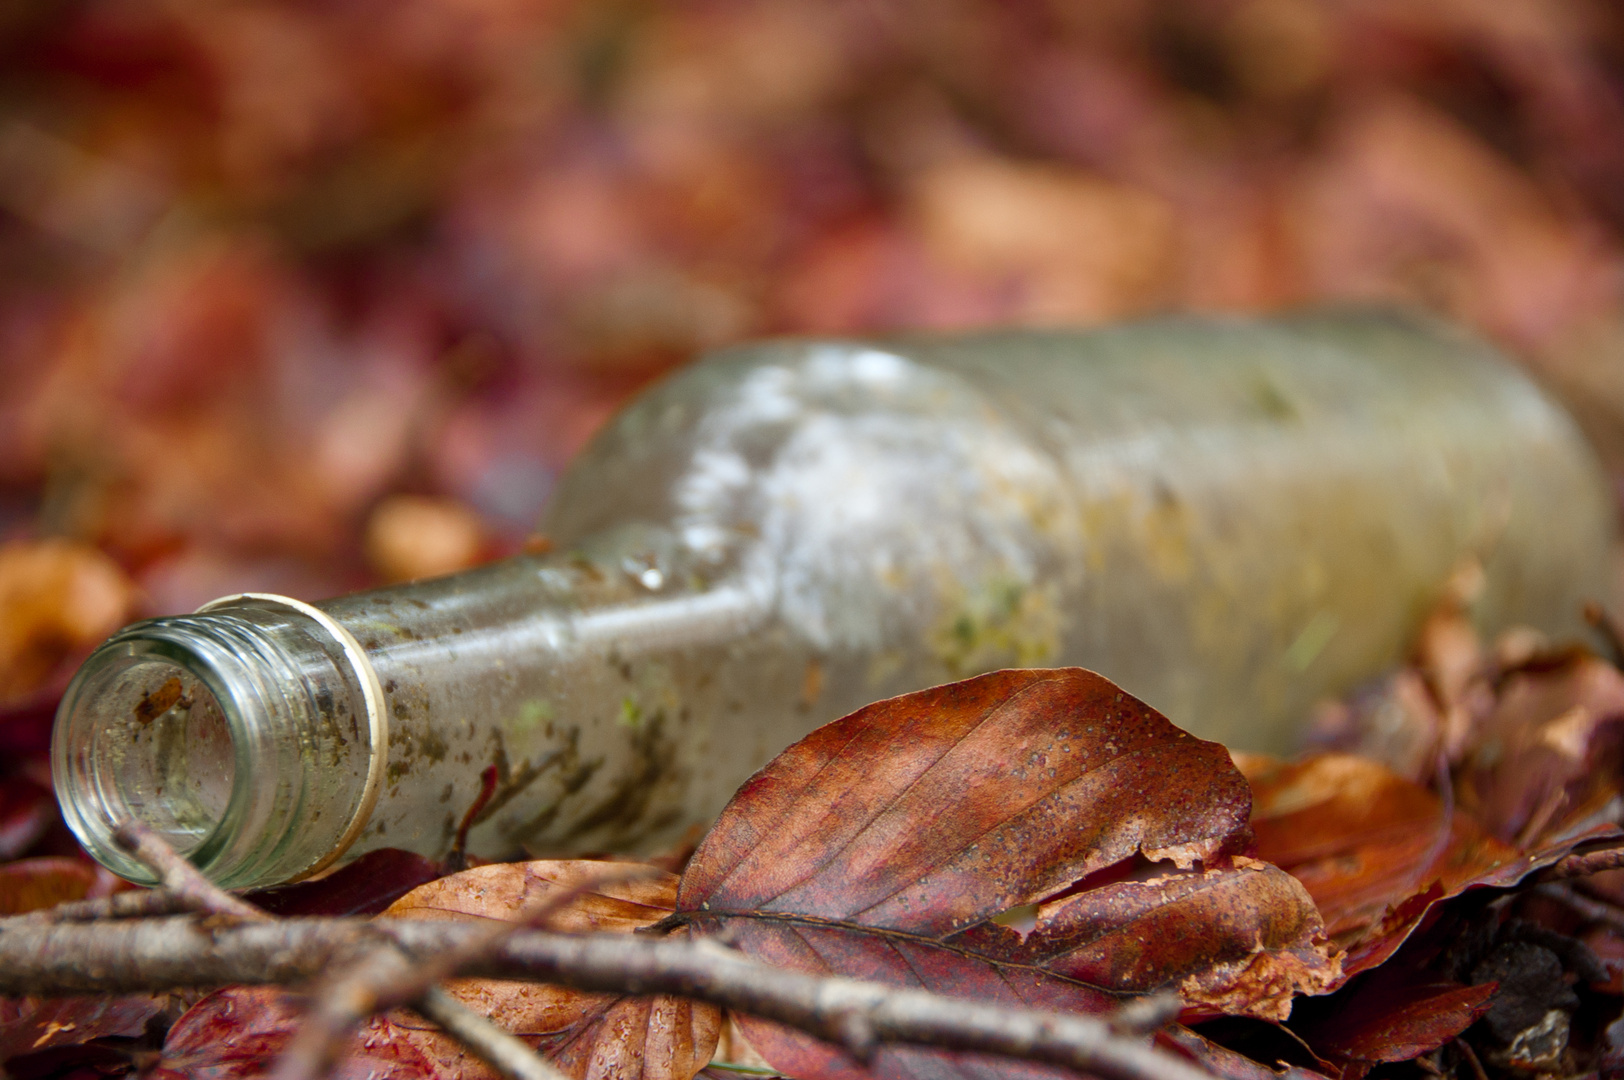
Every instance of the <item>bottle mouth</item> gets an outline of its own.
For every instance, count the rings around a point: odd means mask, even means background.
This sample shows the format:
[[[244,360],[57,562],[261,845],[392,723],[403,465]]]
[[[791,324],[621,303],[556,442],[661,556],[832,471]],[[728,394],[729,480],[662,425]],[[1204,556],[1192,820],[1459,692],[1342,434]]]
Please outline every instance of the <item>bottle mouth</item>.
[[[327,614],[292,598],[249,594],[220,599],[194,615],[160,618],[126,627],[90,656],[69,685],[57,715],[52,742],[53,779],[64,819],[91,856],[130,881],[155,883],[153,873],[118,845],[113,834],[126,820],[141,820],[220,886],[253,887],[296,880],[335,862],[350,848],[368,822],[380,785],[388,749],[387,711],[375,673],[355,638]]]
[[[129,818],[146,822],[179,853],[203,865],[219,847],[224,822],[241,815],[244,798],[237,779],[249,771],[221,698],[229,698],[228,687],[211,687],[215,674],[197,655],[170,642],[136,639],[102,651],[77,676],[59,711],[61,729],[53,741],[54,765],[78,798],[61,802],[70,826],[97,858],[123,877],[150,884],[154,881],[149,869],[120,849],[111,836],[118,825]]]

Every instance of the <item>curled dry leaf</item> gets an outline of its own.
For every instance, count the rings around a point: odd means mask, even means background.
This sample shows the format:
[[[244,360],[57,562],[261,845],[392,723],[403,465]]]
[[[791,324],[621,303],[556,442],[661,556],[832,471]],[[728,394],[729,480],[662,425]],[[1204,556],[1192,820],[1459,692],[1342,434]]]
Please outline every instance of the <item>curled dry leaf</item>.
[[[491,979],[462,979],[449,982],[445,988],[465,1004],[512,1033],[529,1039],[570,1075],[595,1080],[690,1080],[711,1059],[720,1031],[720,1012],[714,1006],[663,996],[640,998],[586,993],[556,986]],[[389,907],[385,917],[514,920],[572,889],[581,892],[548,916],[549,927],[564,932],[634,932],[673,913],[678,878],[654,871],[649,879],[594,884],[615,871],[615,863],[580,860],[496,864],[472,869],[422,885]],[[402,1011],[391,1020],[404,1029],[430,1035],[429,1025]]]
[[[1342,754],[1322,754],[1289,764],[1246,755],[1237,756],[1253,787],[1256,854],[1290,873],[1306,887],[1321,911],[1329,933],[1347,950],[1343,963],[1344,979],[1386,962],[1437,904],[1475,887],[1509,887],[1570,851],[1577,842],[1615,832],[1611,824],[1582,829],[1526,853],[1488,834],[1471,815],[1373,761]]]
[[[676,909],[699,933],[727,932],[730,944],[763,961],[818,974],[842,974],[1030,1007],[1098,1013],[1116,1007],[1121,995],[1175,985],[1195,1007],[1284,1017],[1294,992],[1318,992],[1337,976],[1310,898],[1288,876],[1236,855],[1248,844],[1249,789],[1221,746],[1195,739],[1102,677],[1079,669],[1004,671],[877,703],[822,728],[786,751],[742,788],[698,849],[683,878]],[[745,1035],[777,1069],[804,1078],[854,1075],[845,1055],[767,1023],[744,1018]],[[983,1068],[963,1055],[887,1047],[868,1068],[873,1075],[961,1076]],[[1025,907],[1033,921],[1025,936],[1013,928]]]
[[[1591,838],[1615,823],[1620,815],[1620,770],[1624,763],[1624,672],[1586,651],[1571,651],[1527,663],[1504,678],[1493,709],[1456,780],[1462,805],[1497,836],[1524,849],[1536,850],[1567,841]]]
[[[1038,907],[1037,926],[1020,951],[1050,971],[1086,983],[1146,992],[1173,982],[1187,1005],[1186,1018],[1207,1014],[1269,1015],[1296,993],[1313,991],[1328,984],[1331,970],[1319,941],[1324,930],[1320,914],[1302,886],[1279,868],[1239,856],[1219,869],[1169,869],[1095,887]],[[1144,947],[1148,942],[1177,942],[1176,950]]]

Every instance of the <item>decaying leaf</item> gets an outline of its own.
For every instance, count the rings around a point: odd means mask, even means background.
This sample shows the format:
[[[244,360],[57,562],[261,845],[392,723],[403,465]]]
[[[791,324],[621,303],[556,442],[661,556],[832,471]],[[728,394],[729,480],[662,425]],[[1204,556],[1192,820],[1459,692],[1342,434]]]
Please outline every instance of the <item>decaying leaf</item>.
[[[38,687],[62,659],[99,641],[119,625],[129,613],[135,593],[131,582],[111,557],[87,544],[59,539],[14,541],[0,545],[0,702],[16,702]]]
[[[169,1031],[158,1066],[147,1075],[154,1080],[233,1080],[264,1075],[268,1065],[285,1047],[302,1018],[303,1002],[295,995],[275,987],[233,987],[213,993],[185,1013]],[[351,1052],[343,1056],[330,1076],[334,1080],[430,1080],[443,1075],[436,1057],[422,1048],[424,1032],[405,1033],[384,1016],[372,1017],[356,1036]],[[483,1066],[471,1059],[467,1080],[475,1080]],[[434,1037],[449,1045],[450,1040],[435,1033]]]
[[[1471,884],[1487,881],[1510,883],[1527,871],[1529,864],[1516,850],[1486,834],[1468,815],[1448,810],[1437,795],[1370,760],[1342,754],[1322,754],[1289,764],[1251,757],[1239,758],[1254,792],[1253,826],[1258,856],[1281,867],[1303,883],[1319,907],[1331,935],[1351,950],[1366,940],[1398,905],[1438,883],[1448,896]]]
[[[1496,984],[1471,985],[1419,978],[1415,972],[1405,972],[1401,978],[1366,981],[1324,1002],[1309,1003],[1308,1016],[1295,1024],[1298,1033],[1320,1054],[1346,1065],[1406,1061],[1449,1042],[1489,1011]]]
[[[1222,747],[1191,737],[1102,677],[1079,669],[1000,672],[874,704],[819,730],[784,753],[742,788],[695,854],[682,880],[676,909],[700,933],[726,930],[734,947],[767,962],[820,974],[837,973],[1031,1007],[1097,1012],[1116,1006],[1121,995],[1173,985],[1196,1007],[1282,1017],[1296,992],[1317,992],[1338,973],[1310,898],[1289,876],[1238,855],[1248,841],[1249,790]],[[850,1075],[855,1067],[841,1052],[745,1017],[745,1035],[775,1067],[801,1078]],[[982,1067],[958,1055],[886,1047],[868,1068],[872,1075],[973,1075]],[[1024,936],[1016,927],[1023,907],[1033,921]]]
[[[1491,833],[1528,851],[1590,835],[1597,825],[1615,825],[1624,814],[1620,799],[1620,779],[1624,758],[1624,672],[1586,651],[1572,650],[1545,658],[1536,658],[1507,674],[1456,781],[1462,803]]]
[[[1320,914],[1300,884],[1279,868],[1238,856],[1225,868],[1180,870],[1150,867],[1129,879],[1097,886],[1038,907],[1035,928],[1020,952],[1048,970],[1085,983],[1146,992],[1173,984],[1190,1007],[1185,1014],[1272,1015],[1296,993],[1314,992],[1330,983]]]
[[[137,1056],[154,1050],[167,1020],[180,1012],[184,1004],[179,995],[133,995],[0,999],[0,1064],[6,1076],[20,1080],[51,1076],[117,1074],[132,1070]]]
[[[461,979],[446,984],[452,994],[505,1029],[533,1042],[570,1075],[595,1080],[689,1080],[708,1063],[716,1046],[721,1020],[719,1010],[707,1005],[669,997],[636,998],[586,993],[544,984],[482,979]],[[616,871],[616,863],[579,860],[497,864],[471,869],[422,885],[389,907],[386,917],[513,920],[574,889],[580,892],[547,917],[550,928],[565,932],[633,932],[672,914],[676,900],[677,877],[649,869],[640,880],[604,881]],[[425,1023],[402,1011],[391,1018],[402,1029],[431,1034]]]
[[[50,907],[64,902],[106,895],[123,886],[123,882],[105,869],[82,858],[48,856],[14,861],[0,867],[0,915],[13,915]]]

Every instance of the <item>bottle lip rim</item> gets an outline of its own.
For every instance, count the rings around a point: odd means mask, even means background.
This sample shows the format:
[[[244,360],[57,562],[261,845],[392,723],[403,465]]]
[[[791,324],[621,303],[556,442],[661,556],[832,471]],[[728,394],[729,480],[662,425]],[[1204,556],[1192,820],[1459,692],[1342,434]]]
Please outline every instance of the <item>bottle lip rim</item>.
[[[288,608],[314,621],[338,644],[361,689],[371,749],[363,789],[344,831],[326,854],[298,873],[291,881],[301,880],[328,868],[349,849],[370,821],[382,787],[389,750],[390,728],[387,701],[375,669],[364,649],[350,631],[330,615],[312,604],[280,594],[252,592],[221,596],[199,607],[193,614],[204,614],[221,607],[243,602],[255,602]]]
[[[91,654],[73,678],[57,711],[51,747],[52,773],[65,821],[91,856],[128,880],[157,884],[150,871],[118,846],[111,833],[122,817],[143,814],[125,802],[117,766],[97,740],[107,723],[99,692],[132,664],[160,663],[190,675],[213,698],[229,733],[235,769],[225,805],[211,809],[207,825],[185,849],[186,858],[214,880],[231,887],[301,880],[330,866],[347,852],[369,824],[387,773],[388,708],[378,677],[360,644],[334,617],[301,601],[272,594],[245,594],[214,600],[197,613],[143,621],[124,628]],[[264,682],[264,664],[290,677],[278,664],[300,663],[279,644],[291,629],[315,662],[344,686],[358,738],[347,739],[346,792],[326,797],[331,825],[296,840],[293,813],[326,790],[311,771],[316,763],[299,731],[320,712],[315,687],[298,678],[291,697]]]

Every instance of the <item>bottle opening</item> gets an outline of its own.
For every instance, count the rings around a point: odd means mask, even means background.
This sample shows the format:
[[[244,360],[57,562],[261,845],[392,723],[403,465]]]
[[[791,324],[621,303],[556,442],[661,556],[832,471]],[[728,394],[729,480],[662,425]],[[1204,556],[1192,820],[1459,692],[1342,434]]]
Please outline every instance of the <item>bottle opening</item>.
[[[122,629],[87,659],[65,692],[52,737],[52,771],[64,819],[91,855],[125,878],[151,884],[154,875],[113,841],[118,826],[132,818],[147,824],[212,880],[228,888],[275,884],[318,869],[342,855],[368,821],[387,757],[387,716],[370,662],[349,633],[322,611],[288,598],[245,596],[226,599],[197,614],[148,620]]]
[[[64,704],[64,715],[76,729],[57,743],[69,759],[63,762],[80,797],[69,824],[84,837],[86,828],[96,835],[99,858],[112,853],[111,830],[131,817],[147,823],[183,856],[197,854],[226,817],[237,777],[236,749],[228,721],[215,695],[193,671],[172,657],[123,653],[84,673]],[[111,868],[135,880],[151,880],[151,874],[132,859]]]

